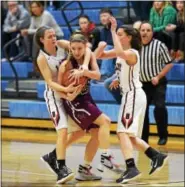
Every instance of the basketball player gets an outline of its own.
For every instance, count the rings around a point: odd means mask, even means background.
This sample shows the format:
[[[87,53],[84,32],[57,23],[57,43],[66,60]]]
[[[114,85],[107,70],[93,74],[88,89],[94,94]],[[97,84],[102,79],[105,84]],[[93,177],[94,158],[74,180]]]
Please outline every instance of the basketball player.
[[[115,163],[111,154],[109,150],[109,140],[110,132],[109,128],[110,124],[110,119],[98,109],[91,96],[89,92],[89,83],[82,89],[81,87],[75,94],[71,94],[70,95],[71,101],[67,100],[63,101],[65,109],[67,113],[71,118],[74,124],[74,128],[69,137],[67,145],[73,144],[72,143],[83,136],[85,132],[89,131],[91,135],[91,138],[86,147],[85,155],[84,160],[84,164],[79,166],[78,173],[76,177],[77,180],[87,181],[88,180],[100,180],[102,177],[97,176],[90,171],[91,167],[90,165],[96,153],[99,145],[101,152],[101,161],[103,165],[111,169],[115,170],[119,167]],[[62,84],[63,73],[70,70],[77,71],[82,71],[77,69],[82,65],[84,60],[85,50],[86,45],[87,41],[84,35],[78,33],[71,36],[70,42],[71,56],[70,58],[62,63],[59,70],[59,84]],[[81,74],[89,79],[100,79],[100,74],[99,69],[96,61],[95,56],[92,55],[89,64],[89,69],[84,69]],[[48,161],[49,166],[54,170],[55,161],[54,159],[55,155],[54,151],[48,154],[51,161],[50,164]],[[67,97],[69,94],[61,93],[63,98]],[[76,123],[79,127],[77,129],[75,126]],[[43,156],[47,158],[47,155]],[[72,122],[68,122],[71,124]],[[100,126],[100,128],[97,127]]]
[[[91,96],[89,92],[89,84],[87,84],[83,90],[78,93],[74,96],[74,100],[70,102],[71,101],[64,100],[64,106],[68,114],[83,130],[87,130],[97,128],[97,124],[99,126],[98,135],[99,145],[101,152],[101,163],[110,169],[117,169],[118,166],[115,164],[109,150],[109,140],[110,132],[109,127],[110,123],[110,119],[98,109]],[[73,34],[70,40],[71,58],[65,62],[60,66],[59,75],[61,71],[61,75],[59,78],[62,77],[62,72],[68,69],[76,69],[72,71],[79,71],[78,68],[82,65],[84,55],[84,51],[87,41],[83,34]],[[100,78],[100,74],[95,57],[92,55],[89,65],[89,69],[83,69],[83,75],[89,79],[93,79],[97,80]],[[64,65],[67,61],[67,66]],[[63,82],[60,79],[59,82]],[[94,147],[92,146],[91,150]]]
[[[146,106],[146,95],[142,89],[142,85],[139,79],[140,67],[140,57],[138,52],[141,47],[141,39],[139,33],[136,29],[130,28],[125,26],[121,26],[116,33],[117,24],[115,18],[111,17],[111,29],[113,40],[114,46],[114,50],[104,51],[106,44],[105,42],[100,43],[95,53],[96,53],[97,58],[113,58],[117,57],[116,67],[116,71],[118,80],[116,80],[110,85],[111,89],[116,88],[119,84],[122,96],[122,100],[119,115],[118,121],[117,132],[120,142],[123,155],[124,156],[127,168],[126,170],[116,182],[119,183],[126,183],[137,178],[141,174],[137,168],[133,156],[133,146],[140,150],[144,151],[146,155],[150,158],[152,162],[152,166],[151,170],[149,174],[152,174],[161,169],[164,165],[168,158],[168,156],[161,153],[152,148],[145,142],[140,138],[143,126],[143,123]]]
[[[55,32],[51,27],[43,26],[38,29],[35,35],[35,39],[37,44],[40,48],[40,52],[37,60],[37,64],[46,84],[46,88],[44,94],[45,99],[48,110],[51,116],[51,118],[55,126],[57,133],[56,151],[57,159],[57,173],[58,177],[57,179],[57,183],[64,183],[69,180],[73,178],[74,174],[71,170],[66,167],[65,160],[66,153],[67,131],[67,116],[64,109],[62,104],[61,97],[57,92],[62,92],[66,93],[71,92],[75,92],[80,87],[73,87],[74,83],[69,85],[68,87],[61,86],[57,81],[58,71],[60,64],[65,57],[64,49],[69,49],[69,41],[61,40],[57,41]],[[87,47],[86,50],[86,55],[83,60],[88,63],[89,63],[91,52]],[[65,98],[70,100],[70,96]]]

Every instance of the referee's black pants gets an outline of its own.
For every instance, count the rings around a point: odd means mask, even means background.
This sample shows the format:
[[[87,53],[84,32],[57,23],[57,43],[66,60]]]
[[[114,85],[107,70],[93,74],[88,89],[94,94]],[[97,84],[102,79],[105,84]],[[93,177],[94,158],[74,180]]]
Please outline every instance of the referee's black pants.
[[[145,92],[147,99],[147,104],[144,122],[142,137],[142,139],[148,142],[149,136],[149,107],[153,100],[154,107],[155,105],[154,111],[154,115],[157,126],[157,128],[158,134],[160,138],[167,138],[168,134],[167,128],[168,124],[168,116],[167,109],[165,105],[166,90],[167,86],[167,82],[166,78],[162,78],[159,82],[159,84],[155,86],[150,82],[143,82],[143,89]]]

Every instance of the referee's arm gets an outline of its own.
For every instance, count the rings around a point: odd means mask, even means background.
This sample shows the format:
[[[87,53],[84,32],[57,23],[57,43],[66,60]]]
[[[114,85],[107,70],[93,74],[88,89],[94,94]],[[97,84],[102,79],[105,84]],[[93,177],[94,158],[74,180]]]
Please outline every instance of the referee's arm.
[[[166,74],[170,71],[173,66],[172,60],[169,54],[167,47],[162,43],[161,42],[160,50],[160,54],[162,58],[162,60],[164,64],[164,66],[160,73],[158,75],[159,80],[165,76],[166,76]]]

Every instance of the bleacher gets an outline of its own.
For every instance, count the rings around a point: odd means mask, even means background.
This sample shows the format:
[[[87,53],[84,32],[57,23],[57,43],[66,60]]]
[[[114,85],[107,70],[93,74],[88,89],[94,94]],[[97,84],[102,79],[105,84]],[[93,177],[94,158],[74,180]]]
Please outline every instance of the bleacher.
[[[14,64],[18,74],[20,86],[20,95],[16,98],[9,94],[15,93],[15,81],[11,79],[15,76],[14,75],[10,66],[8,62],[2,62],[1,65],[1,74],[2,82],[1,80],[2,104],[2,115],[3,119],[14,119],[14,122],[11,122],[13,127],[14,126],[16,119],[31,119],[40,120],[40,125],[37,126],[37,128],[45,128],[46,126],[42,126],[42,120],[46,120],[50,122],[50,118],[45,104],[43,96],[44,88],[44,81],[36,79],[31,79],[30,73],[33,72],[33,67],[32,63],[28,62],[14,62]],[[167,88],[166,101],[167,109],[169,114],[168,117],[169,126],[184,127],[184,84],[185,80],[184,73],[184,64],[175,63],[173,69],[167,74],[168,84]],[[116,102],[112,96],[104,87],[102,83],[96,84],[91,83],[91,93],[93,98],[102,111],[110,117],[113,123],[117,122],[119,107]],[[112,8],[115,15],[118,14],[120,8],[126,7],[126,2],[120,1],[97,1],[93,3],[89,2],[82,2],[84,9],[85,7],[84,11],[98,26],[99,22],[99,12],[101,8],[106,6]],[[70,33],[68,29],[60,11],[51,11],[57,22],[63,30],[65,35],[64,38],[68,40]],[[75,7],[75,4],[72,4],[71,9],[67,11],[67,15],[71,18],[79,13],[79,9]],[[150,107],[150,123],[155,125],[155,120],[153,114],[154,107],[152,104]],[[170,134],[177,135],[182,135],[183,133],[181,128],[180,132],[170,132]],[[36,128],[34,124],[29,123],[24,126]],[[11,126],[11,123],[2,123],[2,127]],[[73,29],[77,29],[77,22],[73,22]],[[111,129],[115,133],[115,127]],[[52,126],[50,127],[47,128],[53,128]]]
[[[126,9],[127,4],[126,1],[94,1],[89,2],[85,1],[81,1],[81,3],[84,9],[84,14],[88,15],[91,20],[92,21],[98,26],[100,26],[100,22],[99,15],[100,9],[104,7],[108,7],[111,8],[112,11],[115,16],[119,16],[119,14],[120,10],[125,9]],[[70,35],[70,32],[66,24],[64,17],[61,15],[61,11],[59,10],[54,10],[50,11],[63,31],[64,33],[64,37],[65,39],[69,39]],[[65,12],[66,16],[69,20],[73,20],[72,19],[80,14],[80,9],[79,4],[74,2],[75,3],[71,4]],[[72,30],[74,31],[75,30],[78,28],[78,20],[76,20],[69,24],[72,26]]]

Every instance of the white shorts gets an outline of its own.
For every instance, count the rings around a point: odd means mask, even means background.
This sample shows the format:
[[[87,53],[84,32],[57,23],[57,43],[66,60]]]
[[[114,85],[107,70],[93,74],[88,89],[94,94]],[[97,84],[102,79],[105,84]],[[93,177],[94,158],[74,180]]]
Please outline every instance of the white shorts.
[[[58,130],[64,128],[68,128],[68,133],[70,133],[82,130],[67,114],[65,111],[62,101],[54,92],[50,90],[46,90],[44,95],[47,107],[52,120],[54,124],[56,130]]]
[[[60,98],[56,97],[55,93],[54,92],[50,90],[46,90],[44,95],[47,107],[52,120],[54,124],[56,130],[58,130],[64,128],[68,128],[68,120],[67,115],[63,106],[62,100]]]
[[[141,137],[142,132],[146,108],[146,96],[143,90],[141,89],[136,89],[134,90],[123,94],[121,105],[119,113],[117,131],[117,133],[123,132],[129,134],[129,136],[134,136]]]

